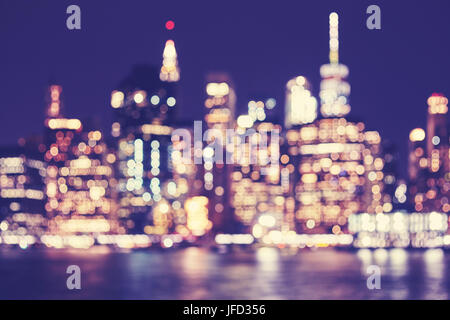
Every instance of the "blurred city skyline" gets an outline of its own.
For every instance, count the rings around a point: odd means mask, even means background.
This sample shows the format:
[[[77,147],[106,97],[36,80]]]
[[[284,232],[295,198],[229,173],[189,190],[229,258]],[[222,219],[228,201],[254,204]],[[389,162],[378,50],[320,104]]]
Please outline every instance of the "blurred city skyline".
[[[21,137],[42,133],[45,107],[45,92],[50,80],[63,85],[64,115],[80,118],[93,117],[102,118],[102,128],[106,129],[110,123],[109,96],[122,77],[135,63],[160,64],[163,45],[166,39],[175,38],[181,71],[180,94],[181,118],[185,120],[202,119],[205,76],[210,71],[219,70],[228,72],[235,83],[237,94],[237,114],[242,114],[248,101],[254,96],[261,95],[276,98],[279,112],[284,111],[286,82],[294,76],[305,75],[312,84],[313,95],[318,96],[320,78],[319,67],[328,60],[327,21],[329,12],[335,10],[341,15],[341,61],[349,66],[352,91],[350,98],[351,116],[365,122],[369,129],[378,130],[383,138],[393,141],[401,152],[401,175],[405,177],[408,134],[414,127],[425,127],[426,99],[434,92],[448,93],[445,71],[449,65],[450,46],[441,40],[446,38],[445,3],[441,1],[413,5],[379,1],[382,15],[382,30],[368,30],[365,24],[369,2],[309,3],[284,2],[276,7],[246,3],[228,2],[220,7],[202,1],[195,5],[178,2],[151,4],[144,1],[136,1],[119,3],[78,1],[82,14],[82,31],[68,31],[65,25],[67,2],[46,1],[24,5],[19,1],[12,4],[3,2],[0,19],[0,38],[5,45],[0,55],[0,91],[3,97],[2,122],[0,129],[0,143],[12,145]],[[175,30],[169,32],[163,28],[167,20],[175,21]]]
[[[37,2],[0,0],[0,247],[0,299],[101,299],[449,299],[450,283],[446,271],[450,263],[450,166],[448,110],[450,58],[450,1],[434,0],[419,3],[363,0],[281,1],[272,4],[230,1],[221,2],[89,1],[44,0]],[[381,29],[369,30],[367,7],[381,9]],[[81,30],[70,30],[70,8],[81,11]]]

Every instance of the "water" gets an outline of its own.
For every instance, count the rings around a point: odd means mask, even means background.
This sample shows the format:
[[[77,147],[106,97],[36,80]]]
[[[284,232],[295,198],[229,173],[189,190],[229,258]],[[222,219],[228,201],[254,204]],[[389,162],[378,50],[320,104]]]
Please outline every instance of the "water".
[[[0,299],[7,299],[448,299],[450,291],[449,271],[450,254],[438,249],[423,251],[406,251],[401,249],[369,251],[363,250],[353,252],[322,249],[314,251],[304,250],[295,253],[266,248],[255,250],[233,252],[222,254],[198,248],[190,248],[164,252],[160,251],[114,252],[102,247],[87,251],[77,250],[0,250]],[[66,286],[66,267],[73,264],[78,265],[82,273],[82,290],[68,290]],[[380,290],[369,290],[366,285],[366,267],[373,264],[380,265],[382,274]]]

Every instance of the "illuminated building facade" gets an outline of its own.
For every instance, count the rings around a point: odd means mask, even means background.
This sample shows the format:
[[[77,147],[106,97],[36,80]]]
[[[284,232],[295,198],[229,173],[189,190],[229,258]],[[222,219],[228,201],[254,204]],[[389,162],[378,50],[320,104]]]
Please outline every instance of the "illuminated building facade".
[[[285,123],[285,128],[289,130],[292,126],[312,123],[317,117],[317,100],[311,93],[311,86],[304,76],[299,76],[290,80],[289,80],[286,86],[287,91],[286,94]]]
[[[235,217],[242,228],[237,231],[243,233],[250,233],[256,238],[268,243],[272,243],[274,232],[279,234],[285,225],[285,218],[284,209],[285,205],[284,190],[280,173],[278,136],[271,136],[275,132],[281,132],[281,126],[272,122],[267,118],[266,111],[272,108],[271,100],[253,100],[248,103],[248,114],[242,115],[237,118],[236,131],[233,156],[234,167],[231,177],[231,204],[233,208]],[[276,165],[268,160],[274,158]]]
[[[450,162],[449,145],[448,122],[448,99],[444,96],[440,94],[434,94],[428,99],[427,132],[427,151],[430,174],[430,178],[427,182],[428,190],[425,196],[424,207],[430,211],[435,211],[447,213],[450,212],[450,206],[449,202],[450,196]]]
[[[10,244],[18,244],[23,248],[38,241],[40,237],[46,232],[47,226],[44,208],[45,200],[44,187],[44,178],[46,174],[46,164],[41,160],[42,155],[38,151],[34,151],[24,147],[16,147],[6,148],[0,148],[0,239],[3,243]]]
[[[417,127],[411,131],[409,137],[408,175],[409,183],[398,183],[395,188],[393,199],[407,211],[395,211],[391,213],[378,213],[374,215],[364,213],[351,216],[349,222],[349,231],[355,235],[354,246],[374,248],[379,247],[439,247],[449,245],[449,240],[446,234],[448,230],[448,219],[447,214],[449,210],[448,201],[449,194],[448,171],[448,137],[447,124],[448,100],[443,95],[433,94],[428,100],[428,108],[427,131]],[[384,180],[386,189],[388,189],[389,176],[388,171],[384,170],[385,176]],[[385,156],[387,165],[389,158]]]
[[[289,146],[289,152],[287,156],[294,158],[300,156],[300,162],[297,168],[300,174],[300,179],[293,185],[294,197],[296,201],[296,211],[297,229],[302,233],[330,233],[334,227],[334,233],[339,233],[346,224],[348,216],[363,209],[364,196],[365,172],[362,155],[364,145],[363,124],[348,123],[344,118],[336,119],[322,119],[313,124],[305,126],[298,130],[288,132],[286,139]]]
[[[359,248],[379,248],[402,247],[427,248],[440,247],[444,245],[448,245],[445,235],[448,229],[448,223],[446,214],[434,212],[428,213],[409,213],[398,211],[387,214],[381,213],[376,215],[365,213],[350,216],[349,222],[349,231],[355,235],[353,245]]]
[[[427,188],[428,162],[426,149],[425,132],[422,128],[415,128],[410,132],[408,145],[409,149],[408,164],[409,186],[409,196],[411,205],[414,210],[417,202],[417,208],[423,209],[423,196],[426,192]]]
[[[286,219],[289,223],[289,230],[296,230],[295,213],[296,207],[295,192],[295,187],[299,182],[301,178],[299,167],[301,163],[301,155],[298,149],[298,134],[301,127],[315,121],[318,116],[317,111],[317,99],[311,94],[311,86],[308,80],[304,76],[299,76],[288,81],[286,88],[285,127],[284,135],[282,140],[280,164],[282,168],[281,171],[284,190],[287,193],[286,198],[286,205],[285,209]]]
[[[203,196],[198,196],[202,193],[203,187],[202,172],[199,172],[199,167],[193,161],[194,152],[193,137],[193,132],[190,126],[179,124],[176,130],[172,132],[172,151],[171,155],[173,179],[177,186],[176,200],[172,205],[175,210],[174,218],[175,232],[181,235],[186,239],[192,242],[197,237],[203,237],[212,227],[212,223],[209,219],[209,213],[208,209],[209,199]]]
[[[51,85],[49,89],[47,115],[45,122],[44,145],[45,143],[44,158],[47,164],[47,172],[45,180],[46,188],[46,203],[45,208],[49,219],[56,218],[62,210],[61,203],[65,188],[59,191],[59,169],[65,166],[66,161],[70,161],[72,157],[72,151],[71,149],[74,145],[74,141],[79,138],[82,128],[81,120],[75,119],[67,119],[62,117],[61,113],[62,105],[61,98],[62,88],[57,85]]]
[[[449,163],[449,141],[447,117],[448,111],[448,99],[444,96],[440,94],[433,94],[428,100],[428,105],[427,126],[426,131],[420,128],[413,129],[410,134],[409,151],[409,176],[410,184],[409,188],[410,202],[416,212],[439,212],[448,213],[450,209],[449,199],[450,195],[450,189],[449,174],[450,170]]]
[[[363,122],[352,122],[345,118],[350,111],[348,100],[350,92],[350,86],[345,80],[348,74],[348,68],[338,62],[338,15],[333,12],[330,16],[330,63],[322,66],[320,71],[323,79],[320,87],[321,113],[322,117],[310,123],[291,128],[286,132],[285,143],[281,157],[281,163],[287,162],[286,169],[292,163],[295,169],[290,171],[291,193],[295,202],[295,219],[297,232],[315,234],[320,233],[339,234],[348,232],[347,227],[348,218],[353,214],[361,212],[379,213],[392,211],[392,197],[385,194],[383,169],[385,164],[380,135],[375,131],[366,131]],[[312,97],[307,93],[308,99],[312,101]],[[301,78],[301,83],[308,83]],[[315,113],[311,112],[311,120]]]
[[[205,122],[207,130],[206,136],[204,140],[205,144],[203,151],[203,161],[202,168],[198,169],[203,173],[203,193],[209,200],[209,215],[213,223],[213,230],[216,232],[230,232],[234,227],[236,223],[233,212],[230,207],[230,184],[232,165],[226,163],[227,153],[226,145],[227,129],[234,129],[234,118],[236,106],[236,97],[233,84],[230,79],[226,74],[215,73],[207,76],[207,82],[206,89],[207,97],[204,104],[206,109]]]
[[[115,160],[114,154],[110,152],[104,142],[100,131],[81,132],[80,140],[74,140],[71,149],[69,159],[64,164],[57,167],[56,178],[56,198],[58,202],[57,210],[59,214],[49,222],[50,233],[61,235],[86,234],[96,235],[120,232],[116,217],[115,191],[115,184],[112,165]],[[50,192],[54,187],[48,183],[48,195],[55,196]]]
[[[118,214],[122,224],[129,233],[155,235],[159,236],[174,232],[177,224],[186,224],[183,203],[179,201],[189,190],[187,181],[183,176],[187,169],[181,165],[174,166],[174,162],[179,152],[173,149],[171,138],[174,129],[175,115],[177,107],[176,86],[180,76],[174,41],[168,40],[164,49],[162,67],[158,70],[149,66],[136,66],[132,72],[111,95],[111,105],[114,110],[115,121],[112,125],[112,136],[116,139],[117,147],[117,161],[116,165],[119,195],[119,207]]]
[[[46,245],[58,247],[68,245],[76,247],[89,247],[95,243],[95,236],[120,232],[115,214],[116,209],[114,197],[115,183],[112,165],[115,160],[114,154],[108,150],[100,131],[96,130],[83,130],[81,122],[77,119],[65,119],[60,116],[60,111],[53,113],[56,109],[55,103],[60,104],[59,96],[62,90],[60,86],[50,86],[50,94],[49,117],[46,121],[46,149],[44,157],[47,163],[46,182],[46,190],[47,202],[45,206],[49,220],[48,236],[44,237],[43,241]],[[84,237],[70,237],[72,236],[86,236]]]
[[[384,203],[391,203],[393,211],[398,210],[405,210],[406,208],[404,203],[407,201],[399,201],[396,196],[397,190],[403,183],[401,179],[399,179],[399,152],[397,146],[389,140],[385,140],[382,143],[382,157],[384,161],[383,173],[384,195]]]
[[[377,131],[366,131],[364,134],[364,148],[362,153],[365,175],[364,196],[363,211],[372,214],[388,213],[392,211],[393,207],[393,195],[394,189],[392,186],[395,180],[395,172],[388,170],[387,163],[391,163],[392,159],[386,151],[381,142],[381,137]]]
[[[128,232],[133,233],[143,233],[145,226],[150,231],[148,226],[155,226],[159,230],[153,230],[157,233],[167,233],[171,222],[165,219],[170,214],[161,214],[152,211],[160,208],[165,213],[169,213],[169,207],[163,196],[163,187],[167,192],[168,185],[162,185],[173,177],[169,167],[169,150],[172,127],[165,125],[166,110],[168,110],[167,97],[162,97],[161,83],[155,70],[148,69],[148,76],[150,81],[141,81],[148,85],[144,89],[135,87],[131,89],[124,87],[112,93],[111,104],[114,109],[115,121],[112,125],[112,134],[117,140],[117,174],[119,194],[119,216]]]

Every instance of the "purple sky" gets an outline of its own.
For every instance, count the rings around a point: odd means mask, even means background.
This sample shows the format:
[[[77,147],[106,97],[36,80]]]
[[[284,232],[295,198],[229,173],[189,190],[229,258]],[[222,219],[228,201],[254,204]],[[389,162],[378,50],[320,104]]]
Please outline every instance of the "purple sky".
[[[20,137],[42,132],[44,117],[44,94],[50,77],[62,84],[66,116],[81,117],[97,116],[107,128],[110,119],[109,94],[135,63],[160,64],[165,39],[174,38],[178,52],[182,75],[180,94],[182,99],[182,114],[191,119],[201,118],[204,93],[204,76],[208,71],[221,70],[229,72],[236,84],[239,108],[243,110],[246,103],[255,94],[276,97],[279,109],[284,102],[285,83],[293,76],[304,75],[313,83],[313,91],[317,95],[320,81],[319,67],[328,61],[328,14],[336,10],[340,15],[340,59],[350,70],[352,116],[362,119],[369,129],[379,130],[384,138],[389,138],[399,146],[405,166],[408,131],[417,126],[425,126],[426,100],[433,91],[450,95],[450,0],[406,1],[366,0],[274,1],[223,1],[73,0],[69,1],[53,0],[26,1],[22,0],[0,0],[0,144],[12,144]],[[66,27],[66,8],[71,4],[80,5],[82,12],[82,31],[69,31]],[[366,29],[366,7],[371,4],[380,5],[382,14],[382,31]],[[169,19],[175,20],[176,30],[170,33],[164,29],[164,23]]]

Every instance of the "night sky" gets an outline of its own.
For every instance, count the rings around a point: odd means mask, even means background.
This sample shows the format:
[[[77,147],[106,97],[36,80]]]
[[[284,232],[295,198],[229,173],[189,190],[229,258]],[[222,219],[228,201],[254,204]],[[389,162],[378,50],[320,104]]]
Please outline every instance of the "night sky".
[[[63,86],[64,112],[66,116],[84,118],[93,116],[101,120],[105,129],[111,120],[110,93],[137,62],[161,65],[163,45],[168,38],[174,38],[178,53],[182,79],[180,83],[181,113],[184,118],[192,120],[201,118],[204,94],[205,74],[210,71],[226,71],[233,77],[238,97],[238,108],[243,111],[249,99],[257,95],[276,97],[281,113],[284,103],[285,84],[292,76],[305,75],[312,83],[314,92],[317,97],[320,82],[319,67],[328,61],[328,14],[334,10],[340,14],[340,60],[350,68],[352,116],[364,121],[369,129],[379,130],[384,139],[388,138],[398,145],[405,166],[409,130],[426,124],[426,98],[435,91],[450,96],[450,0],[406,1],[379,0],[283,1],[206,1],[92,0],[50,1],[0,0],[0,144],[15,144],[18,138],[42,133],[44,117],[46,88],[51,78]],[[368,30],[366,26],[366,7],[372,4],[380,5],[382,15],[382,30]],[[69,31],[66,27],[66,7],[72,4],[80,5],[82,30]],[[175,31],[166,31],[163,24],[170,19],[176,23]]]

